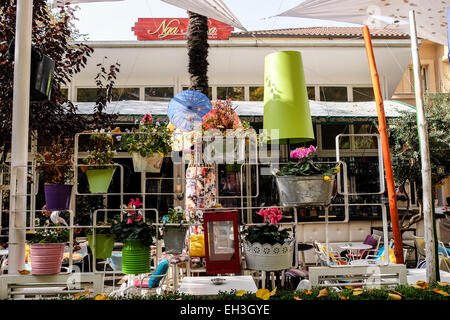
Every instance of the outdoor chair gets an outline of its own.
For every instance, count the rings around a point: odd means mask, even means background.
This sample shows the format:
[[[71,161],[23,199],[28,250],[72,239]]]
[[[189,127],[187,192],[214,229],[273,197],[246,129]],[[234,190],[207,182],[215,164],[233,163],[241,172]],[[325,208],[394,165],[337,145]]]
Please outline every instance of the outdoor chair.
[[[347,258],[343,257],[340,256],[338,252],[330,250],[327,254],[327,251],[326,246],[316,241],[313,241],[313,247],[319,262],[321,266],[340,265],[344,265],[348,264],[348,262]]]
[[[111,292],[108,296],[125,296],[130,294],[130,292],[136,293],[140,291],[141,294],[145,295],[151,293],[161,294],[165,287],[164,285],[168,271],[169,265],[168,261],[166,259],[162,259],[159,263],[155,271],[151,274],[146,274],[138,275],[137,278],[133,277],[132,275],[128,275],[128,281],[123,283],[119,289]]]

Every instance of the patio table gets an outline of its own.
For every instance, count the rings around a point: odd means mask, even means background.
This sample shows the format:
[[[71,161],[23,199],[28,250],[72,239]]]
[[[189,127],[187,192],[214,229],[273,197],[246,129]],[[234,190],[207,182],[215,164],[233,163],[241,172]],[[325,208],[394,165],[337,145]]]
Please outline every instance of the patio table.
[[[352,257],[357,257],[360,252],[360,250],[367,250],[372,249],[372,246],[367,244],[361,243],[346,243],[348,244],[341,245],[340,248],[344,250],[348,250],[350,254],[349,256]]]
[[[252,276],[201,276],[197,277],[184,277],[181,281],[179,289],[179,292],[192,295],[217,295],[219,291],[244,290],[247,292],[256,293],[257,289],[255,282]],[[225,279],[224,283],[219,285],[212,284],[211,278],[221,278]]]

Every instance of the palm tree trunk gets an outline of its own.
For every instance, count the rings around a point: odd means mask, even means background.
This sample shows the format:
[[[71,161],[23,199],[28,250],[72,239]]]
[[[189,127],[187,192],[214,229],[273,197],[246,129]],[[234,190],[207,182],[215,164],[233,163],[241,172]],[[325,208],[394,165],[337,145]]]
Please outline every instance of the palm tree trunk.
[[[208,41],[208,24],[207,17],[188,11],[189,20],[189,24],[187,38],[187,45],[189,60],[188,70],[190,75],[190,90],[196,90],[208,95],[208,75],[207,77],[208,63],[207,59],[209,46]]]

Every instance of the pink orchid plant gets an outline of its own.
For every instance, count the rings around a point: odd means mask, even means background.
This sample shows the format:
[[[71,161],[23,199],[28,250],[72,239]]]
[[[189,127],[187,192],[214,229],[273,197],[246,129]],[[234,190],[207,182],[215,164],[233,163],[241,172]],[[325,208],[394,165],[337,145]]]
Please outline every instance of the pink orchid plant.
[[[287,229],[280,230],[279,223],[283,216],[283,212],[274,206],[269,208],[263,208],[258,211],[257,214],[263,217],[264,224],[252,226],[243,231],[245,241],[246,241],[252,244],[254,243],[267,244],[273,245],[277,243],[283,245],[290,237],[289,230]]]
[[[130,200],[128,204],[122,212],[123,218],[121,221],[115,221],[111,229],[116,236],[118,240],[124,242],[128,240],[140,240],[144,245],[148,246],[153,243],[154,227],[146,222],[145,222],[142,208],[143,204],[138,197]]]
[[[325,181],[330,181],[332,176],[339,172],[339,165],[333,164],[322,163],[319,161],[314,159],[314,154],[317,150],[317,147],[311,145],[308,147],[302,147],[294,149],[290,153],[290,158],[297,161],[291,161],[286,165],[281,168],[281,170],[277,171],[277,175],[285,176],[286,175],[304,176],[319,175],[323,175]]]
[[[278,223],[282,218],[282,212],[276,207],[273,207],[269,208],[263,208],[259,211],[257,213],[258,215],[263,216],[264,221],[269,220],[271,224],[278,225]]]

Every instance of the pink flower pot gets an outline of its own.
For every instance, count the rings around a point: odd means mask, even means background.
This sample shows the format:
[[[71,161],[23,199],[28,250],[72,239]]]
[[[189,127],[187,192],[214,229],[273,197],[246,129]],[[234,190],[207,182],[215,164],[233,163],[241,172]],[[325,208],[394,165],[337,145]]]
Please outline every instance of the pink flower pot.
[[[30,252],[31,259],[32,275],[42,274],[56,274],[60,273],[64,251],[65,243],[50,243],[48,244],[31,244],[30,246],[31,254]]]

